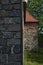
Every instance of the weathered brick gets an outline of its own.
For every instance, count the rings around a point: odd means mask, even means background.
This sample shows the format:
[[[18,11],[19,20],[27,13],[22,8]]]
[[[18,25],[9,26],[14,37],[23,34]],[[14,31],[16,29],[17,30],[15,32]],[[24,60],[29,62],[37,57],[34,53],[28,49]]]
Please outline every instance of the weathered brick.
[[[7,42],[8,46],[10,44],[11,45],[20,44],[20,42],[21,44],[20,39],[8,39]]]

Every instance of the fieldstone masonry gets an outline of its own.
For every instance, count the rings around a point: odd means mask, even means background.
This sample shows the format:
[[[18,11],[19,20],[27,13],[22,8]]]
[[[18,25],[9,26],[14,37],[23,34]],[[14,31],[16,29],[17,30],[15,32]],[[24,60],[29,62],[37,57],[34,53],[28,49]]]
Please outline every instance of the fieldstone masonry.
[[[22,35],[21,37],[22,33],[21,31],[22,29],[22,14],[21,10],[22,12],[21,7],[21,0],[0,0],[0,65],[22,65],[22,47],[21,49],[22,41],[21,43],[22,39]]]
[[[24,30],[24,47],[26,50],[33,51],[37,51],[38,49],[38,23],[25,23]]]

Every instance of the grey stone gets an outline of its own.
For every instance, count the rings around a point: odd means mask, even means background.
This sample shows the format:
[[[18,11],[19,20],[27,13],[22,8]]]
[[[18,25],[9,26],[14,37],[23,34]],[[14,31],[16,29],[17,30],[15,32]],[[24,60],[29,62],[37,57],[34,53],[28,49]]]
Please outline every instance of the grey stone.
[[[21,62],[17,62],[13,61],[15,62],[10,62],[6,64],[3,65],[22,65]]]
[[[1,4],[0,5],[0,9],[2,9]]]
[[[22,39],[8,39],[7,42],[8,46],[9,45],[21,44],[20,40]]]
[[[3,24],[4,20],[3,18],[0,18],[0,24]]]
[[[2,45],[2,46],[6,44],[6,40],[2,38],[0,40],[0,45]]]
[[[6,63],[8,64],[3,64],[6,65],[14,65],[14,63]]]
[[[0,38],[4,37],[3,36],[2,32],[0,32]]]
[[[20,31],[21,27],[20,28],[20,24],[14,24],[16,25],[12,24],[8,24],[10,25],[6,24],[4,25],[0,25],[0,31]]]
[[[12,19],[11,22],[14,23],[14,22],[17,23],[21,23],[20,17],[13,17],[15,18],[10,18]]]
[[[14,32],[14,38],[21,38],[21,32]]]
[[[5,63],[9,60],[7,60],[8,55],[6,54],[0,54],[0,61],[1,63]]]
[[[2,31],[6,30],[5,26],[4,28],[3,25],[0,25],[0,31],[4,30]]]
[[[0,17],[3,16],[8,16],[8,12],[5,10],[0,10]]]
[[[1,20],[0,19],[0,23],[2,23],[9,24],[10,22],[10,24],[14,23],[12,24],[21,23],[20,18],[21,17],[15,17],[13,18],[5,18]]]
[[[4,4],[9,4],[9,0],[1,0],[1,3]]]
[[[13,33],[11,32],[3,32],[3,38],[13,38]]]
[[[14,10],[12,11],[8,11],[8,16],[20,16],[20,10]]]
[[[11,3],[20,3],[20,0],[11,0]]]
[[[13,9],[21,9],[20,4],[15,4],[14,6],[13,4]]]
[[[0,63],[0,65],[4,65],[4,63]]]
[[[6,47],[6,52],[4,53],[8,54],[11,54],[11,47],[9,46]]]
[[[2,9],[9,10],[20,9],[20,4],[12,4],[14,5],[8,4],[10,5],[2,5]],[[1,9],[1,4],[0,7]]]
[[[10,54],[8,57],[8,62],[13,62],[14,64],[14,61],[21,61],[21,55],[19,54]]]
[[[20,31],[20,24],[17,24],[13,25],[8,25],[4,27],[8,30],[6,31]]]
[[[0,53],[3,54],[10,54],[11,52],[11,48],[8,46],[0,46]]]
[[[10,11],[4,10],[0,10],[0,17],[3,16],[20,16],[20,10],[14,10]]]
[[[20,52],[21,48],[21,47],[18,43],[18,45],[15,45],[14,50],[13,48],[14,53],[20,53],[21,51]]]

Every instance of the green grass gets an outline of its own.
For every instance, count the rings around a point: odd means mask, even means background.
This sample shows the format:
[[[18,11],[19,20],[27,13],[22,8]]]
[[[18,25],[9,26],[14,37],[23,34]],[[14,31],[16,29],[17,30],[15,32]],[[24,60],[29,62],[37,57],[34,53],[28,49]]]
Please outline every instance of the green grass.
[[[38,52],[34,52],[24,51],[24,65],[43,65],[43,49],[39,49],[39,51]]]

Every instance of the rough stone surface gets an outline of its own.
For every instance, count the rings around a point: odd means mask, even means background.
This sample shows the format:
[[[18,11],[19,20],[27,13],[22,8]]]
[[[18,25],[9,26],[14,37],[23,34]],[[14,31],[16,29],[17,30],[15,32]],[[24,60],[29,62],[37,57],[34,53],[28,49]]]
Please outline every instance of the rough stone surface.
[[[5,10],[0,10],[0,17],[5,16],[3,17],[7,16],[6,17],[14,16],[12,17],[16,16],[20,16],[20,10],[15,10],[17,9],[9,11]]]
[[[3,32],[3,38],[13,38],[13,33],[11,32]]]
[[[7,63],[8,62],[8,58],[7,60],[8,56],[7,54],[0,54],[0,62],[3,63]]]
[[[1,3],[4,4],[9,4],[9,0],[1,0]]]
[[[20,3],[20,0],[11,0],[11,3]]]
[[[4,5],[0,5],[0,10],[2,6],[2,9],[7,10],[9,10],[20,9],[20,4],[15,4],[13,5],[9,4],[11,5],[6,4],[8,5],[2,4]]]
[[[24,45],[25,49],[30,50],[28,51],[34,50],[34,51],[38,49],[38,24],[36,23],[35,25],[35,22],[33,26],[32,22],[30,26],[28,23],[27,23],[24,28]]]
[[[21,65],[21,58],[22,60],[20,53],[21,55],[21,5],[20,1],[22,0],[0,0],[0,65]]]
[[[8,56],[8,62],[20,61],[21,61],[20,57],[22,56],[19,54],[14,55],[16,54],[14,54],[12,54]]]
[[[11,45],[20,44],[20,39],[16,39],[12,38],[14,39],[8,39],[7,42],[8,46],[10,44]]]
[[[6,39],[1,38],[0,41],[0,45],[2,45],[2,46],[6,44]]]
[[[14,24],[16,25],[12,24],[8,24],[10,25],[7,24],[5,25],[0,25],[0,31],[20,31],[20,29],[21,29],[19,24]]]
[[[2,18],[4,17],[0,18],[0,24],[14,24],[19,23],[20,24],[21,23],[20,18],[21,17],[16,17],[12,18],[14,17],[10,18],[9,17],[5,18]]]

